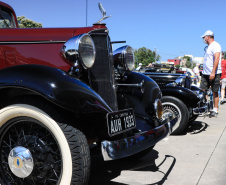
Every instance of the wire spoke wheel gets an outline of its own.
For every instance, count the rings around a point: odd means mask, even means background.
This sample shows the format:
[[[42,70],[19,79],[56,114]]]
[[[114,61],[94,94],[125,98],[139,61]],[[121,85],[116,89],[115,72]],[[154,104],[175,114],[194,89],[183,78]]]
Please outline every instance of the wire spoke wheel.
[[[175,134],[180,134],[187,128],[189,116],[189,112],[187,107],[186,106],[180,99],[170,96],[163,96],[161,99],[163,107],[163,118],[167,113],[171,113],[173,116],[177,116],[178,118],[178,120],[174,127],[172,134],[177,135]]]
[[[61,152],[55,138],[54,137],[47,127],[37,120],[29,117],[16,117],[6,122],[1,130],[0,145],[0,156],[1,164],[0,170],[1,176],[7,184],[25,184],[23,185],[32,184],[57,184],[61,176],[62,170],[62,165]],[[25,156],[25,154],[29,156],[29,159],[17,156]],[[24,151],[21,149],[27,149]],[[29,150],[30,154],[27,154]],[[9,154],[12,153],[12,156]],[[12,161],[10,164],[10,160]]]
[[[167,103],[163,103],[163,117],[164,115],[164,114],[171,113],[175,118],[175,116],[179,118],[178,119],[177,123],[180,123],[182,115],[181,116],[181,112],[180,109],[176,106],[174,106],[176,105],[168,102]]]
[[[0,163],[0,182],[5,185],[76,185],[74,184],[84,185],[88,184],[90,169],[90,155],[89,146],[85,135],[79,130],[68,124],[63,123],[65,118],[48,103],[29,98],[27,99],[21,99],[24,103],[10,105],[0,110]]]

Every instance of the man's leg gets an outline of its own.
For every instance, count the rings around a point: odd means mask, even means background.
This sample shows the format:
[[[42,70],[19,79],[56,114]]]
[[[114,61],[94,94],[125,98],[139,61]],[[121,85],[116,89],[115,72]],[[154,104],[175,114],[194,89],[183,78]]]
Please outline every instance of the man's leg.
[[[224,101],[225,91],[226,83],[226,79],[222,79],[221,93],[221,99],[220,104],[222,104],[226,103],[225,99]]]
[[[223,100],[225,95],[225,89],[223,88],[221,88],[221,100]]]
[[[216,92],[212,92],[213,94],[213,102],[214,106],[213,104],[213,109],[214,110],[210,111],[209,118],[216,117],[218,116],[218,106],[219,100],[218,91]]]
[[[212,82],[211,80],[212,91],[213,93],[213,97],[214,107],[212,112],[211,110],[209,117],[217,117],[218,115],[218,114],[219,98],[218,93],[220,86],[220,74],[216,74],[215,78]]]
[[[214,108],[216,108],[218,112],[218,108],[219,99],[218,92],[213,92],[213,98],[214,104]]]
[[[202,75],[201,78],[200,88],[204,91],[206,92],[206,101],[208,99],[207,92],[210,86],[209,83],[208,78],[209,80],[209,76],[207,75]]]

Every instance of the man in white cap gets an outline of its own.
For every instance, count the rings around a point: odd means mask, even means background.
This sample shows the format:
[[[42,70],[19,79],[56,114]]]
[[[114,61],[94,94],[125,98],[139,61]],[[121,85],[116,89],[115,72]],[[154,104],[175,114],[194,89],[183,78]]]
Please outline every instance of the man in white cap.
[[[210,112],[209,117],[217,117],[218,113],[218,106],[219,100],[218,91],[220,86],[221,68],[221,47],[219,43],[217,43],[214,39],[214,35],[212,31],[209,30],[205,32],[203,36],[201,36],[203,39],[204,43],[208,45],[205,49],[205,51],[203,69],[201,81],[200,88],[206,91],[208,90],[210,86],[211,86],[213,94],[213,101],[214,107],[212,111]]]

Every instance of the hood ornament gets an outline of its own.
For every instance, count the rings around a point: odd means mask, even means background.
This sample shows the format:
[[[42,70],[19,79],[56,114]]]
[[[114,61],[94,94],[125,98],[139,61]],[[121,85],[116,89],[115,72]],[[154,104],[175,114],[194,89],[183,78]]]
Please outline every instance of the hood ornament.
[[[100,10],[102,14],[102,18],[98,21],[96,22],[100,24],[101,22],[102,21],[112,16],[110,15],[111,16],[106,16],[106,12],[101,3],[98,3],[99,10]]]

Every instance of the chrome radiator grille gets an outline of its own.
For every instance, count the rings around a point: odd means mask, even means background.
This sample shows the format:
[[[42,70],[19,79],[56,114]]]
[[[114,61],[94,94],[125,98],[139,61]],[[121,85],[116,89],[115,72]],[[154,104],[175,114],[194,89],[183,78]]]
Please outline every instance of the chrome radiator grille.
[[[110,40],[107,34],[93,34],[91,35],[94,41],[96,50],[96,57],[95,62],[91,69],[89,69],[89,81],[91,86],[106,102],[112,109],[113,111],[117,111],[118,110],[117,101],[116,91],[114,87],[115,81],[114,77],[114,73],[113,60],[111,50]]]

